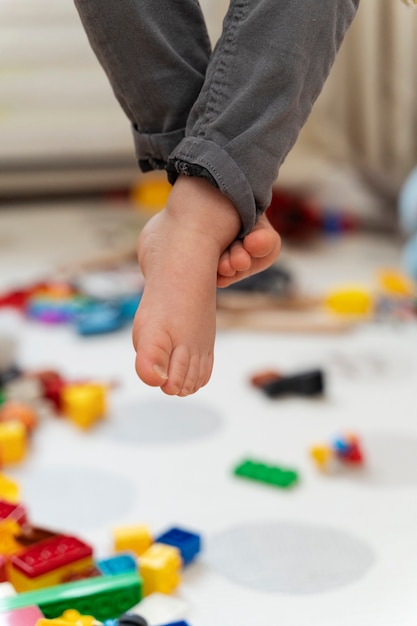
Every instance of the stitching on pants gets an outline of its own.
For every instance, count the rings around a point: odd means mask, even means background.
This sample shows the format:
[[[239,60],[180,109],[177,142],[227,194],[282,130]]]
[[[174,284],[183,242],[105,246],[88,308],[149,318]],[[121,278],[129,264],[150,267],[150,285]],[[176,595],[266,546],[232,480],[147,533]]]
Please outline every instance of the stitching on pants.
[[[219,56],[208,93],[207,101],[201,125],[197,135],[199,137],[204,136],[208,125],[215,115],[219,113],[221,109],[221,98],[226,96],[223,78],[228,65],[235,51],[236,47],[235,35],[240,22],[245,15],[245,10],[248,5],[247,0],[236,1],[229,19],[230,24],[225,35],[225,40],[223,44],[223,49],[216,52]]]

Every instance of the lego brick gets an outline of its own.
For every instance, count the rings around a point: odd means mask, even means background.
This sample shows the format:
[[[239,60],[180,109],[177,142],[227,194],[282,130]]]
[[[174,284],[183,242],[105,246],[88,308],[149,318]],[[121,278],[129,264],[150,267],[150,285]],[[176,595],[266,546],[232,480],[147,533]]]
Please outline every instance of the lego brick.
[[[129,610],[129,614],[135,614],[145,618],[150,625],[157,625],[178,620],[185,618],[188,610],[188,605],[183,599],[157,592],[154,592],[142,599],[140,603]]]
[[[26,606],[28,607],[18,608],[13,610],[0,613],[0,626],[37,626],[39,620],[44,617],[38,606]]]
[[[16,591],[11,583],[6,580],[5,580],[1,582],[0,587],[0,598],[4,598],[9,597],[16,595]]]
[[[11,559],[13,567],[30,578],[36,577],[61,567],[85,558],[92,557],[93,552],[92,547],[75,537],[64,535],[57,535],[34,544]]]
[[[12,598],[0,598],[0,613],[32,605],[38,606],[46,618],[52,619],[60,616],[66,609],[74,609],[83,614],[94,615],[96,619],[102,621],[116,618],[127,611],[141,600],[142,584],[141,579],[137,573],[130,573],[113,576],[98,577],[38,590],[21,593]]]
[[[3,464],[17,463],[23,460],[27,452],[27,433],[26,429],[22,423],[15,421],[14,421],[0,423],[0,459]]]
[[[239,477],[245,478],[264,483],[281,488],[287,488],[295,485],[298,481],[298,474],[295,470],[267,464],[249,459],[245,460],[234,469],[234,474]]]
[[[81,615],[78,610],[71,609],[67,609],[60,617],[51,619],[43,618],[37,622],[36,626],[100,626],[93,616]]]
[[[3,520],[10,519],[16,521],[20,525],[27,523],[27,514],[24,505],[15,503],[12,503],[5,500],[0,500],[0,524]]]
[[[0,421],[1,423],[12,421],[20,422],[25,428],[27,433],[31,434],[38,424],[38,419],[36,411],[25,401],[16,399],[10,400],[11,390],[9,385],[6,391],[7,395],[7,402],[4,403],[0,409]],[[14,393],[18,393],[15,389]],[[29,378],[24,380],[29,381]]]
[[[67,385],[62,391],[62,411],[72,422],[82,429],[89,429],[98,421],[104,418],[107,412],[106,397],[107,387],[96,383],[81,383]]]
[[[1,472],[0,475],[0,498],[9,501],[7,502],[17,503],[19,500],[19,485],[14,481]]]
[[[176,547],[180,550],[184,567],[185,566],[192,562],[201,549],[201,539],[199,535],[178,527],[173,527],[157,537],[154,542],[170,545]]]
[[[154,592],[159,592],[169,594],[177,587],[180,582],[180,571],[182,567],[182,563],[181,554],[178,548],[164,544],[154,543],[150,548],[139,557],[139,567],[141,576],[143,580],[143,595],[146,596]]]
[[[131,554],[127,553],[124,554],[120,553],[99,561],[95,564],[103,576],[104,575],[114,575],[138,570],[137,558]]]
[[[114,551],[119,552],[129,551],[139,556],[150,547],[153,541],[151,533],[148,527],[144,525],[136,525],[132,526],[127,526],[114,528],[113,531]]]
[[[148,626],[148,622],[142,617],[138,615],[135,615],[129,612],[123,615],[119,618],[117,626]]]

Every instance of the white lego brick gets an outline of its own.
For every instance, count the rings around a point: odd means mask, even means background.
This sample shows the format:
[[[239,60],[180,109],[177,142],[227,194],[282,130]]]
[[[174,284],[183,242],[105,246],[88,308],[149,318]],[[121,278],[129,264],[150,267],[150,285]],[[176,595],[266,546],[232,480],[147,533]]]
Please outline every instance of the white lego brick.
[[[133,613],[139,615],[147,620],[149,626],[159,626],[162,624],[167,624],[172,622],[184,620],[188,609],[187,603],[183,600],[166,594],[155,592],[146,597],[136,606],[129,610],[129,613]]]

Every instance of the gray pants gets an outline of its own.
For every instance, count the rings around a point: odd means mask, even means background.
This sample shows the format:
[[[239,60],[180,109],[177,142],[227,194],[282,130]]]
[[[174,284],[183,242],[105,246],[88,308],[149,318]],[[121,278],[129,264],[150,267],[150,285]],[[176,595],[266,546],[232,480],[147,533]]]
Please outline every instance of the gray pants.
[[[327,77],[339,47],[358,7],[359,0],[231,0],[221,36],[212,52],[199,0],[74,0],[93,49],[106,72],[118,101],[132,123],[139,165],[143,171],[166,168],[172,183],[180,173],[206,177],[231,199],[242,218],[242,235],[251,230],[257,218],[270,204],[272,186],[277,177],[279,168],[294,143]]]

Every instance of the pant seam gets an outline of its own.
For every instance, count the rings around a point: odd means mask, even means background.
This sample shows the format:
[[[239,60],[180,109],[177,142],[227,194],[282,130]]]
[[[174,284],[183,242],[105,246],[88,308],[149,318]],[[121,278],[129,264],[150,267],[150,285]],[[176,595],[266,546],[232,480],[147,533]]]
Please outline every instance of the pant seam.
[[[224,82],[221,78],[224,76],[227,64],[232,57],[235,51],[235,34],[241,20],[245,14],[245,10],[248,6],[247,0],[241,0],[240,2],[236,2],[229,18],[226,17],[225,24],[227,19],[230,23],[225,38],[222,51],[218,50],[215,52],[218,57],[217,66],[215,70],[209,87],[207,101],[203,118],[202,119],[200,128],[197,133],[197,137],[204,137],[208,126],[210,122],[220,111],[220,102],[221,98],[224,94]]]

